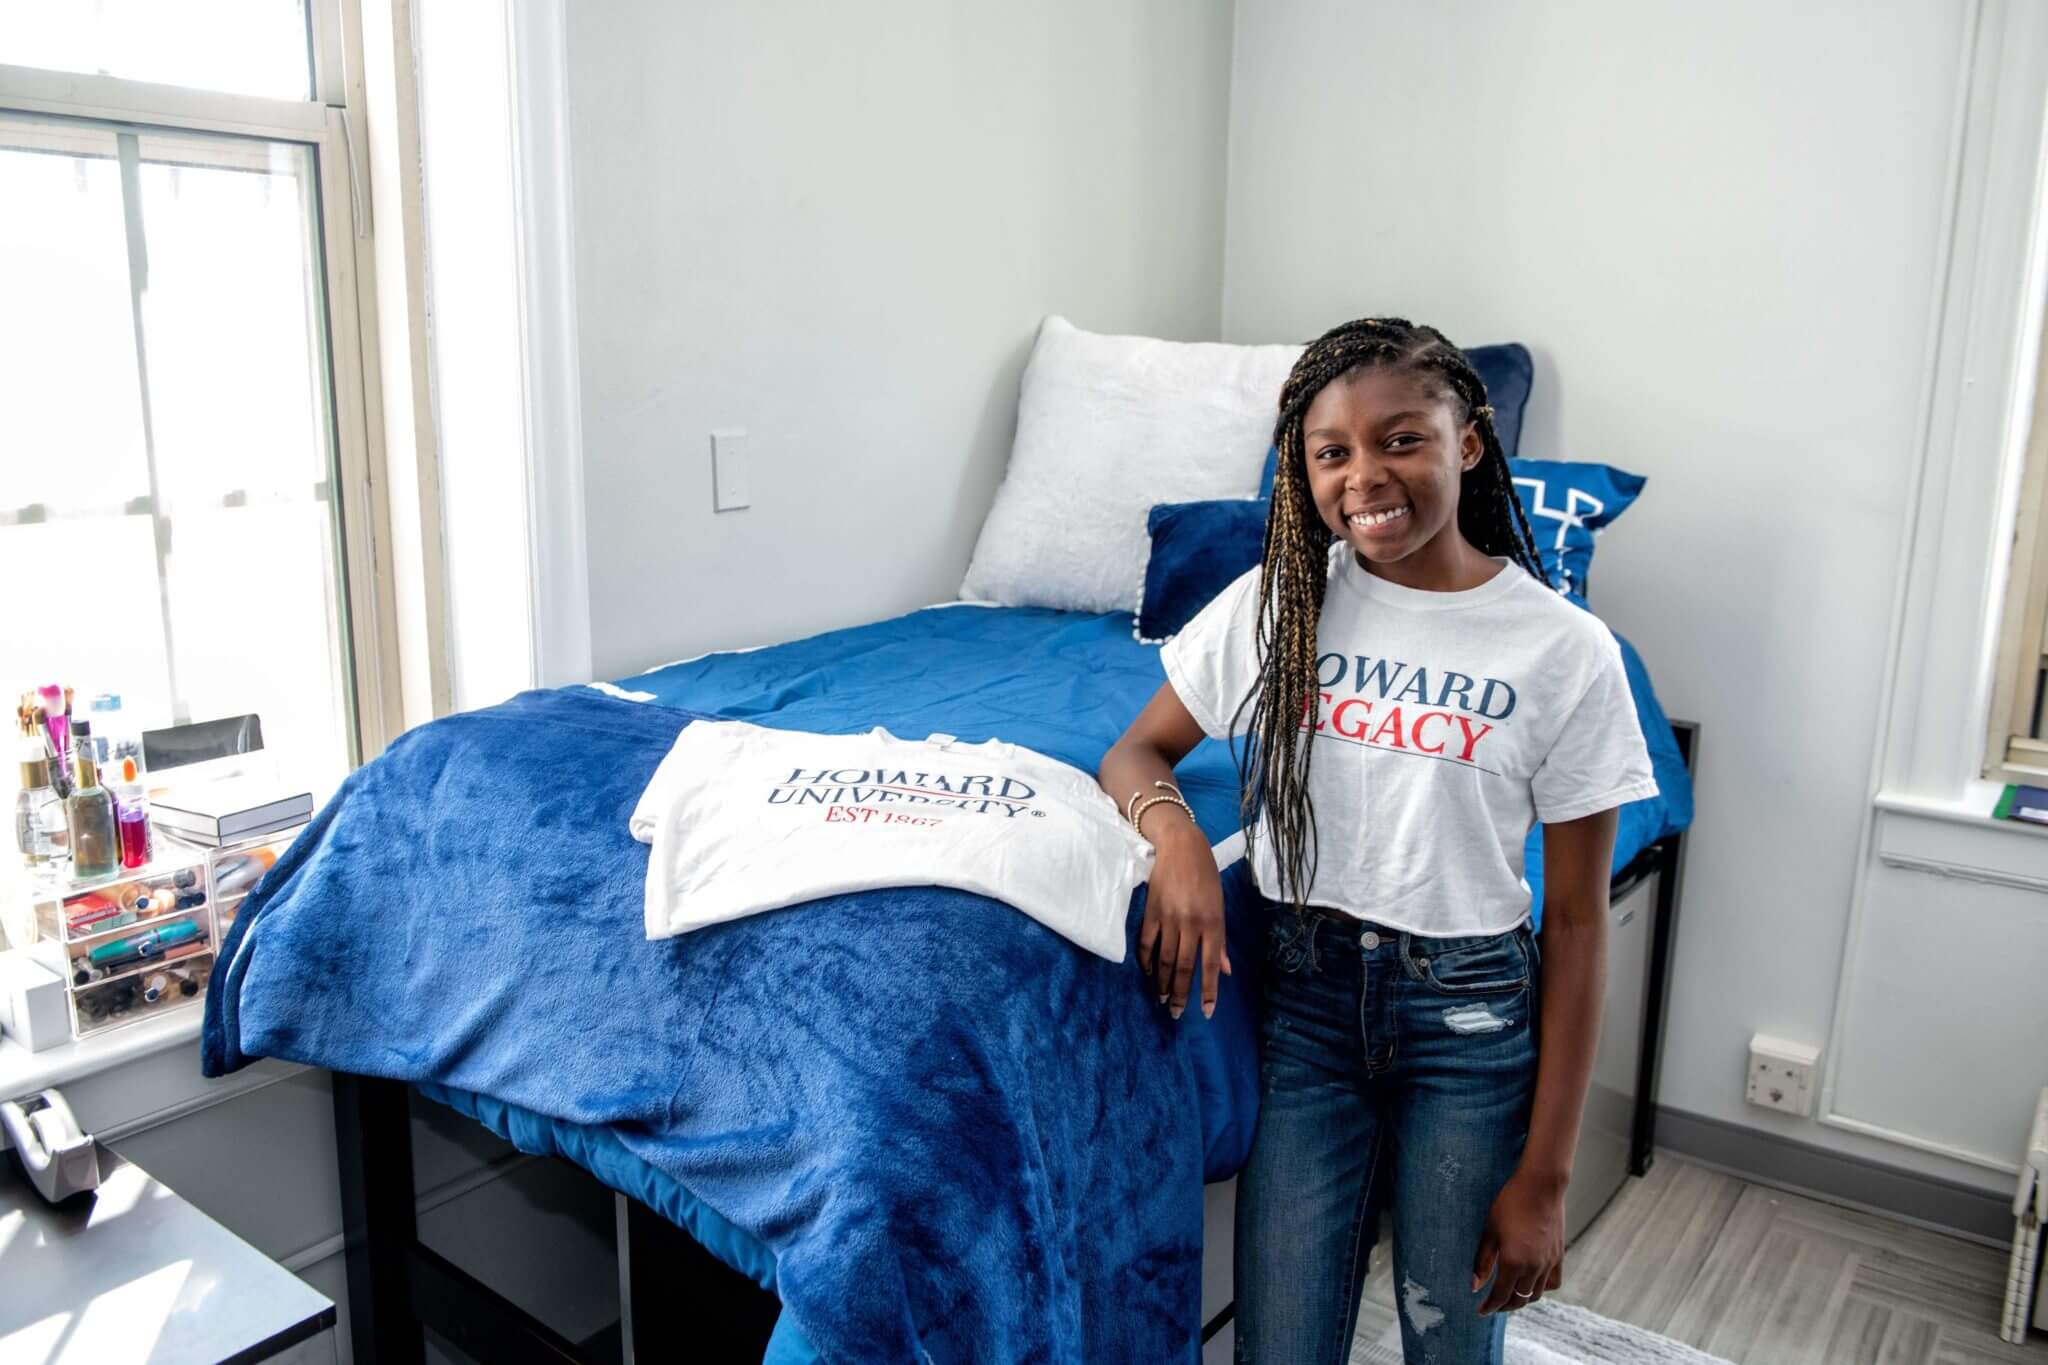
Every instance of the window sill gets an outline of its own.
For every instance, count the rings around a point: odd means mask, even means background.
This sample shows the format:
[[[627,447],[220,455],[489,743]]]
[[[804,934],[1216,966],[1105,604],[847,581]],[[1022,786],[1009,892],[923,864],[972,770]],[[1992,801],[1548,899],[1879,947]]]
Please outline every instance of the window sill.
[[[2002,787],[1986,782],[1973,782],[1958,800],[1939,800],[1899,793],[1880,793],[1874,802],[1879,813],[1874,843],[1875,857],[1888,867],[2040,893],[2048,893],[2048,828],[1991,816]]]
[[[11,1038],[0,1038],[0,1097],[16,1097],[130,1063],[196,1040],[201,1028],[201,1009],[188,1008],[166,1016],[32,1053]]]
[[[1895,814],[1950,822],[2032,838],[2048,838],[2048,827],[2015,820],[1997,818],[1991,814],[2003,792],[2003,785],[1984,781],[1972,781],[1960,799],[1948,800],[1924,797],[1905,793],[1880,791],[1873,802],[1879,810]]]
[[[51,1087],[62,1087],[82,1126],[103,1141],[112,1141],[296,1075],[303,1066],[266,1059],[228,1077],[208,1080],[200,1075],[197,1044],[203,1012],[195,1008],[32,1053],[11,1039],[0,1039],[0,1098],[13,1098]]]

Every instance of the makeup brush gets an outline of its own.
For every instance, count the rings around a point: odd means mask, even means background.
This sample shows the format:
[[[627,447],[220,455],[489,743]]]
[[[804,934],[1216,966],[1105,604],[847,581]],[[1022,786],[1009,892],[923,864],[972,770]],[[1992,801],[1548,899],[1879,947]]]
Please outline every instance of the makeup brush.
[[[73,789],[70,767],[71,736],[69,713],[63,709],[65,689],[53,684],[38,689],[43,704],[37,708],[37,718],[47,739],[51,760],[52,785],[58,796],[68,799]]]
[[[50,740],[53,757],[61,761],[68,755],[70,747],[70,714],[65,689],[53,684],[39,688],[45,728]]]

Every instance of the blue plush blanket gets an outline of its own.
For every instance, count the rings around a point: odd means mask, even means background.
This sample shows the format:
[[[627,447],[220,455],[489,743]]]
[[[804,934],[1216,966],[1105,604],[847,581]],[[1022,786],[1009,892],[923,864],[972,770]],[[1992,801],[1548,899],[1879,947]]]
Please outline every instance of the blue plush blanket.
[[[245,904],[208,997],[203,1064],[216,1075],[262,1055],[454,1088],[604,1133],[768,1249],[787,1318],[825,1360],[1191,1360],[1199,1313],[1203,1123],[1188,1037],[1216,1026],[1193,1012],[1174,1026],[1138,986],[1134,965],[1103,962],[994,901],[932,888],[841,897],[652,944],[641,935],[642,850],[625,831],[632,804],[687,715],[584,693],[539,693],[420,728],[354,775]],[[1257,959],[1241,932],[1238,959]]]
[[[1229,879],[1234,976],[1215,1020],[1168,1021],[1138,985],[1135,963],[1104,963],[993,901],[934,888],[845,896],[649,944],[640,921],[646,852],[626,833],[633,802],[692,713],[821,731],[888,728],[1016,741],[1089,769],[1161,680],[1156,650],[1130,640],[1128,617],[955,607],[745,654],[711,656],[626,682],[627,701],[584,689],[537,694],[421,727],[353,776],[244,905],[209,991],[202,1059],[212,1075],[265,1055],[415,1082],[532,1150],[563,1152],[684,1224],[727,1260],[776,1290],[786,1306],[774,1360],[1191,1360],[1199,1306],[1200,1180],[1234,1171],[1248,1147],[1257,1102],[1250,1005],[1259,953],[1242,875]],[[1182,783],[1212,839],[1235,828],[1234,774],[1221,746],[1206,743],[1181,766]],[[1671,828],[1675,806],[1625,810],[1624,844]],[[1690,797],[1681,772],[1659,758],[1668,797]],[[1639,706],[1656,704],[1631,650]]]

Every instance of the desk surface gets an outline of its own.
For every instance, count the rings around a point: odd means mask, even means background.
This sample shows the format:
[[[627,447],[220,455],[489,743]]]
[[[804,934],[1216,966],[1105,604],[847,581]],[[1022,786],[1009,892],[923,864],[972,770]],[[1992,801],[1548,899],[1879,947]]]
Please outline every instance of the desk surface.
[[[329,1300],[133,1165],[102,1150],[103,1181],[95,1198],[79,1207],[52,1208],[14,1170],[11,1159],[0,1159],[0,1365],[97,1365],[267,1359],[333,1325],[336,1311]]]

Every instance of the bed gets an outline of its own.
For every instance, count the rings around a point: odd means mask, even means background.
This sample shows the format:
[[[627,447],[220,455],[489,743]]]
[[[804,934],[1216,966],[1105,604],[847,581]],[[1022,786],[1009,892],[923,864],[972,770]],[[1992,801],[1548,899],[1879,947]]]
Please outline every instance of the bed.
[[[734,1282],[677,1323],[674,1294],[633,1304],[629,1340],[730,1349],[732,1359],[1191,1359],[1220,1315],[1201,1323],[1202,1187],[1242,1164],[1256,1119],[1255,969],[1227,982],[1216,1018],[1169,1021],[1137,986],[1135,965],[1093,958],[997,903],[934,888],[842,897],[653,944],[642,937],[640,851],[624,830],[632,799],[681,726],[702,715],[833,734],[867,728],[1011,739],[1088,770],[1161,680],[1157,648],[1132,639],[1130,617],[960,603],[753,652],[715,654],[614,683],[535,694],[419,728],[354,777],[250,899],[228,938],[208,1002],[204,1054],[212,1074],[270,1055],[335,1070],[358,1359],[417,1360],[423,1325],[489,1359],[592,1359],[418,1244],[413,1235],[404,1086],[479,1121],[524,1150],[572,1160],[631,1201],[627,1232],[645,1269],[657,1254],[648,1209],[689,1237],[660,1255]],[[1632,648],[1624,652],[1666,797],[1624,810],[1615,867],[1621,881],[1661,864],[1674,899],[1688,787],[1685,755]],[[1208,743],[1181,765],[1183,787],[1225,864],[1234,960],[1256,965],[1257,925],[1237,847],[1234,768],[1224,747]],[[1647,1085],[1635,1145],[1648,1152]]]

